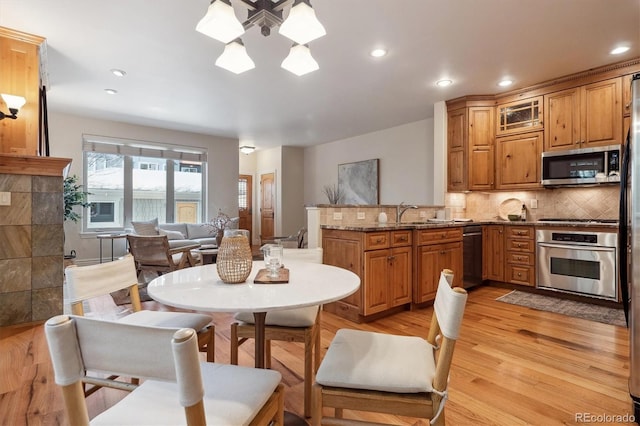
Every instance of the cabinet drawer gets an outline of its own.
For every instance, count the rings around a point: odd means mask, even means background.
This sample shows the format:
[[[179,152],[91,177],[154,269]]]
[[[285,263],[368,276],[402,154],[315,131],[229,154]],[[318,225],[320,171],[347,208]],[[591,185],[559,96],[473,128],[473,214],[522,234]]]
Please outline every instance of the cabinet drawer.
[[[524,239],[534,239],[534,228],[531,226],[506,226],[507,232],[507,237],[514,237]]]
[[[444,229],[432,230],[421,230],[417,231],[417,244],[420,245],[434,244],[437,243],[455,241],[462,241],[462,228],[442,228]]]
[[[399,231],[391,231],[391,246],[393,247],[406,246],[411,245],[412,241],[412,230],[403,230]]]
[[[387,248],[389,247],[389,232],[372,232],[370,233],[366,233],[365,238],[365,250],[371,250]]]
[[[508,264],[506,268],[506,278],[509,283],[519,284],[523,285],[534,286],[535,284],[535,274],[533,266],[528,266],[512,265]]]
[[[534,253],[534,241],[532,240],[517,239],[511,238],[507,238],[507,245],[506,249],[510,251],[514,251],[527,252]]]
[[[519,252],[508,252],[507,259],[507,263],[513,264],[524,265],[528,265],[532,266],[535,265],[535,257],[533,253]]]

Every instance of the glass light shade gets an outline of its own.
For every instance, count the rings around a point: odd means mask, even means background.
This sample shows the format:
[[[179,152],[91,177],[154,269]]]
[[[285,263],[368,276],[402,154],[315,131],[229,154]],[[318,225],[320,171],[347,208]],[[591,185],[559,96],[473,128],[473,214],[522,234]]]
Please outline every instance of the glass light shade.
[[[248,55],[245,47],[240,40],[234,40],[226,45],[222,55],[216,60],[215,65],[237,74],[239,74],[249,70],[255,68],[255,64],[251,58]]]
[[[224,43],[228,43],[242,35],[245,31],[242,24],[235,15],[233,7],[228,3],[222,0],[214,0],[210,5],[205,16],[197,23],[196,30],[199,32]]]
[[[297,44],[292,47],[288,56],[282,61],[281,67],[299,76],[300,76],[319,69],[319,65],[311,55],[309,48],[306,46]]]
[[[18,110],[26,103],[26,99],[24,97],[6,94],[2,94],[0,95],[5,103],[9,109],[14,109]]]
[[[316,17],[315,12],[311,6],[305,2],[301,1],[292,7],[286,20],[279,26],[279,33],[301,45],[305,44],[326,34],[326,30]]]
[[[240,149],[240,152],[247,155],[252,153],[255,149],[255,147],[251,146],[242,146],[238,149]]]

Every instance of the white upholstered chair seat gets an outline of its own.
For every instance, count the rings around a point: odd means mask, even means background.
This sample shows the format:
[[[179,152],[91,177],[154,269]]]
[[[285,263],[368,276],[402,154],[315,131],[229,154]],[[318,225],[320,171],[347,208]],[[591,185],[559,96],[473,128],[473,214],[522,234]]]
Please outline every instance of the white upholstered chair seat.
[[[211,319],[210,315],[192,313],[142,310],[123,317],[117,321],[128,324],[141,325],[158,327],[179,328],[191,328],[195,330],[200,330],[211,324]]]
[[[289,327],[309,327],[315,324],[319,308],[319,305],[286,310],[267,312],[265,321],[265,325]],[[234,319],[249,324],[254,324],[254,317],[252,312],[239,312],[234,315]]]
[[[316,382],[322,385],[346,388],[375,390],[388,392],[405,393],[432,392],[432,379],[435,375],[434,348],[427,341],[419,337],[391,335],[347,329],[341,329],[337,333],[324,357],[316,376]],[[395,363],[388,361],[395,359],[403,361]]]
[[[248,424],[255,416],[272,394],[275,387],[280,383],[281,374],[272,370],[259,370],[254,368],[233,366],[214,363],[201,363],[200,366],[204,384],[204,406],[207,424],[212,425],[228,425],[232,426]],[[185,416],[183,411],[175,409],[177,397],[177,384],[152,380],[147,380],[116,405],[92,419],[91,425],[185,425]]]

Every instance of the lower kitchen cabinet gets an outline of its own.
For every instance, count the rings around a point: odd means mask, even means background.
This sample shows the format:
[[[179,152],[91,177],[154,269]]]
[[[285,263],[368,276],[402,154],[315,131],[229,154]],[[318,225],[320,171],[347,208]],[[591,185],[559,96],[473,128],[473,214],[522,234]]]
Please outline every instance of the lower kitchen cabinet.
[[[535,287],[535,232],[533,226],[503,225],[484,225],[483,230],[483,279]]]
[[[416,276],[413,291],[413,303],[417,304],[434,301],[440,275],[442,269],[451,269],[454,273],[454,286],[462,286],[463,269],[462,250],[462,227],[454,227],[456,228],[420,229],[415,230]]]
[[[323,249],[323,263],[349,269],[361,278],[361,287],[355,294],[336,302],[325,305],[324,309],[355,322],[361,322],[376,314],[383,315],[385,311],[393,312],[392,309],[411,303],[412,275],[412,230],[375,231],[371,232],[333,230],[323,229],[322,239]]]

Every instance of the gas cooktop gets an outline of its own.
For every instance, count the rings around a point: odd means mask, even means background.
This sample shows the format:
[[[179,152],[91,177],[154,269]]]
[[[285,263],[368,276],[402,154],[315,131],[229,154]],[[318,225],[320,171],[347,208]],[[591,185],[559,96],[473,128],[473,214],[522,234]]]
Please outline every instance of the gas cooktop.
[[[538,221],[545,222],[556,222],[585,223],[608,224],[618,224],[618,219],[590,219],[568,218],[543,218]]]

